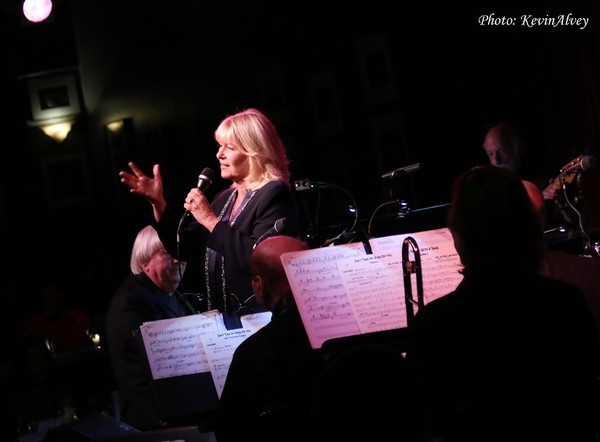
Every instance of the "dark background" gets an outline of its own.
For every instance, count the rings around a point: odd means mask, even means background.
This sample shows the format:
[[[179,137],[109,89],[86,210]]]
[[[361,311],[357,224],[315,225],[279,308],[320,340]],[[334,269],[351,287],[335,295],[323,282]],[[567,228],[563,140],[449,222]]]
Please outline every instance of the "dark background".
[[[213,131],[224,116],[251,106],[261,108],[276,124],[288,148],[294,180],[306,179],[331,184],[326,190],[297,192],[306,234],[317,242],[334,236],[353,222],[347,206],[356,204],[361,226],[392,213],[396,206],[377,207],[394,199],[406,199],[412,209],[427,210],[447,203],[451,182],[462,170],[486,161],[481,145],[486,124],[502,118],[516,122],[528,144],[522,174],[542,186],[557,175],[562,165],[581,153],[597,154],[600,126],[598,7],[595,1],[477,2],[473,7],[450,2],[393,2],[377,0],[356,4],[345,2],[282,2],[195,0],[55,0],[53,14],[45,23],[30,24],[21,16],[21,1],[3,0],[0,30],[2,61],[2,172],[0,176],[0,239],[5,293],[18,315],[26,308],[36,283],[48,274],[61,275],[79,302],[100,320],[114,290],[129,271],[129,254],[136,232],[151,219],[150,206],[140,198],[129,195],[116,174],[133,159],[149,174],[153,163],[160,163],[171,204],[178,208],[203,167],[217,167]],[[76,75],[82,110],[68,138],[59,145],[33,125],[27,86],[32,77],[52,75],[58,71]],[[569,14],[590,19],[585,30],[574,26],[522,26],[518,18],[526,13],[541,17]],[[378,234],[429,227],[392,216]],[[420,171],[393,181],[380,179],[384,172],[420,162]],[[514,26],[481,26],[479,16],[489,14],[517,18]],[[124,137],[108,139],[105,124],[123,118],[129,123]],[[213,194],[226,184],[217,180],[206,193]]]

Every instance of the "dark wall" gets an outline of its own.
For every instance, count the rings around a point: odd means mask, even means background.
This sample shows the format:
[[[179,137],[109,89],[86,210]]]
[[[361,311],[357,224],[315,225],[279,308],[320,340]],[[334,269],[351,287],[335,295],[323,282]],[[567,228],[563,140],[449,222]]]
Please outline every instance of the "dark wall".
[[[361,219],[367,221],[378,205],[395,198],[406,198],[414,209],[447,203],[450,184],[460,171],[485,161],[481,147],[485,124],[503,117],[517,122],[529,143],[523,173],[543,183],[557,174],[564,163],[582,152],[597,153],[598,114],[596,90],[598,15],[593,1],[479,3],[473,6],[426,2],[392,4],[378,0],[358,5],[311,1],[291,4],[263,2],[101,0],[78,1],[56,0],[52,21],[34,26],[23,22],[16,7],[5,10],[2,47],[10,61],[3,73],[3,130],[12,135],[5,145],[5,165],[0,181],[4,214],[1,220],[5,255],[18,258],[11,264],[19,278],[35,278],[38,267],[56,268],[72,275],[73,285],[86,292],[91,307],[101,310],[128,269],[129,252],[135,233],[150,217],[150,207],[121,188],[116,174],[129,158],[139,162],[149,173],[152,164],[160,162],[173,204],[179,204],[203,167],[216,165],[213,131],[224,116],[251,105],[263,109],[276,123],[288,147],[294,179],[306,178],[334,184],[320,207],[308,193],[298,195],[310,218],[318,211],[324,225],[334,226],[324,237],[349,222],[345,207],[355,199]],[[68,139],[59,146],[26,123],[29,110],[23,76],[74,66],[78,71],[84,110]],[[78,186],[83,196],[76,203],[56,206],[48,202],[44,160],[83,152],[87,161],[81,181],[76,173],[67,187]],[[591,19],[583,31],[574,26],[480,26],[477,20],[482,14],[505,16],[571,14]],[[127,155],[113,165],[103,128],[107,121],[129,117],[133,128],[127,140]],[[381,179],[381,173],[418,162],[420,171],[392,184]],[[214,183],[213,192],[225,183]]]

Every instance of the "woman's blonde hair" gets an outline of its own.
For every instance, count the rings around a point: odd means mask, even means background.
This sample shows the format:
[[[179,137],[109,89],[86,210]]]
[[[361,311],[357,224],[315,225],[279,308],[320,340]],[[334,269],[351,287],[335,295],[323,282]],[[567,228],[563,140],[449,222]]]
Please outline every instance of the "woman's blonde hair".
[[[230,143],[237,147],[249,160],[249,174],[245,181],[249,190],[255,190],[261,187],[269,181],[280,180],[290,185],[289,161],[287,157],[284,145],[271,121],[260,110],[250,108],[225,118],[219,125],[215,131],[215,138],[220,145]]]

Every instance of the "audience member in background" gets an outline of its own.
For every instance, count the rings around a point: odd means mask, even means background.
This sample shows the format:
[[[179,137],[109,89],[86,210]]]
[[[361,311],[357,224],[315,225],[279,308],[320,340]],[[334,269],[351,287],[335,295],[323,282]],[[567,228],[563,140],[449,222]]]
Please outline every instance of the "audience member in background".
[[[312,439],[305,439],[315,442],[351,442],[355,441],[384,442],[422,442],[431,441],[423,409],[421,385],[413,366],[404,358],[399,350],[393,347],[373,344],[366,345],[352,347],[332,357],[318,382],[311,410]]]
[[[482,166],[464,173],[454,182],[448,218],[448,225],[463,266],[464,279],[454,291],[429,303],[418,311],[411,329],[410,347],[407,355],[423,378],[432,434],[446,441],[595,441],[599,430],[598,379],[600,372],[600,344],[593,317],[580,290],[569,284],[537,274],[543,249],[543,235],[538,216],[518,176],[506,168]]]
[[[165,246],[174,255],[188,261],[200,262],[205,272],[204,278],[207,309],[217,309],[221,311],[236,311],[240,305],[249,305],[254,302],[249,271],[249,261],[255,243],[272,228],[278,219],[287,218],[285,233],[295,236],[298,232],[298,216],[297,209],[289,183],[288,161],[283,143],[272,123],[257,109],[248,109],[223,119],[214,134],[218,145],[216,156],[220,165],[221,177],[232,182],[230,187],[216,195],[210,204],[202,190],[195,188],[190,190],[182,206],[192,214],[184,223],[173,211],[169,210],[163,192],[163,185],[159,165],[154,165],[152,178],[147,176],[133,163],[129,163],[132,173],[120,171],[121,181],[131,188],[131,192],[143,196],[152,204],[156,227]]]
[[[39,307],[24,319],[24,333],[37,338],[46,343],[54,354],[68,353],[90,348],[91,344],[88,333],[91,322],[91,317],[86,311],[69,303],[65,287],[54,278],[42,281],[39,291]]]
[[[186,263],[173,258],[164,247],[155,229],[151,226],[146,226],[138,232],[133,245],[130,262],[131,273],[118,288],[113,296],[107,312],[106,321],[107,346],[113,370],[119,389],[122,417],[123,421],[140,430],[155,429],[167,424],[160,420],[151,387],[151,380],[146,355],[140,333],[139,328],[144,322],[179,317],[196,313],[177,290],[186,267]]]
[[[59,411],[60,399],[67,394],[59,378],[55,358],[90,349],[92,344],[87,333],[91,323],[91,317],[81,304],[81,298],[74,299],[67,285],[56,273],[55,269],[47,269],[41,273],[39,284],[32,284],[37,288],[32,291],[33,298],[21,299],[21,308],[14,310],[15,315],[22,314],[19,326],[15,328],[19,334],[13,337],[10,345],[2,348],[11,362],[6,395],[10,400],[10,408],[4,414],[13,413],[20,434],[36,431],[36,422],[56,417]]]
[[[219,442],[240,441],[304,441],[311,440],[308,434],[308,410],[312,391],[324,363],[320,354],[312,349],[297,308],[280,257],[283,253],[304,250],[308,248],[304,242],[290,236],[273,236],[259,242],[251,257],[252,286],[258,302],[273,312],[272,321],[240,344],[234,354],[219,404],[219,423],[215,432]]]
[[[483,143],[483,148],[489,160],[490,164],[497,166],[504,167],[518,174],[520,173],[522,159],[524,152],[524,143],[513,124],[502,121],[493,124],[489,127],[485,135]],[[545,216],[546,210],[544,196],[538,186],[529,180],[521,179],[536,209]]]
[[[10,408],[3,411],[7,414],[14,413],[18,430],[21,435],[28,433],[36,433],[36,422],[56,417],[59,410],[60,392],[56,380],[56,365],[52,354],[46,345],[45,341],[35,336],[30,335],[21,337],[18,341],[17,350],[13,357],[13,362],[10,375],[10,383],[4,394],[11,398]]]

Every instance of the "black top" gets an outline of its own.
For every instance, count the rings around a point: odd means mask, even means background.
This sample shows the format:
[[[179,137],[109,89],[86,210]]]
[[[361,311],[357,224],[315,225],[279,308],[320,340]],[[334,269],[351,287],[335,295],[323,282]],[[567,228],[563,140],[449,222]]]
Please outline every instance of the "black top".
[[[428,403],[431,408],[432,430],[435,435],[443,434],[447,440],[588,440],[574,437],[575,432],[582,435],[589,429],[584,423],[593,413],[598,421],[598,410],[590,406],[590,400],[598,403],[592,380],[600,373],[600,347],[593,318],[580,291],[571,285],[545,277],[504,275],[493,280],[465,277],[456,290],[429,303],[418,312],[412,328],[408,356],[414,362],[426,385]]]
[[[119,390],[123,421],[141,430],[156,428],[159,426],[159,414],[151,387],[151,375],[139,328],[144,322],[172,318],[194,314],[195,312],[177,291],[171,295],[157,287],[144,273],[128,276],[114,294],[106,315],[106,328],[107,348]]]
[[[274,308],[272,321],[243,341],[235,351],[219,403],[219,424],[215,432],[219,442],[238,441],[308,441],[308,418],[310,400],[318,378],[324,366],[324,361],[319,351],[312,349],[296,306],[291,302],[280,301]]]
[[[235,189],[231,187],[217,194],[211,203],[212,208],[221,219],[211,234],[192,217],[188,216],[182,223],[179,235],[179,248],[177,242],[177,231],[180,220],[173,211],[167,210],[155,226],[164,245],[172,256],[179,257],[185,261],[200,261],[205,277],[205,294],[209,301],[208,309],[234,310],[246,301],[252,301],[251,279],[249,269],[250,258],[256,241],[273,227],[276,221],[281,218],[287,218],[285,235],[297,236],[299,231],[298,211],[291,189],[282,181],[271,181],[255,192],[251,194],[236,216],[231,216],[230,212],[235,200]]]

